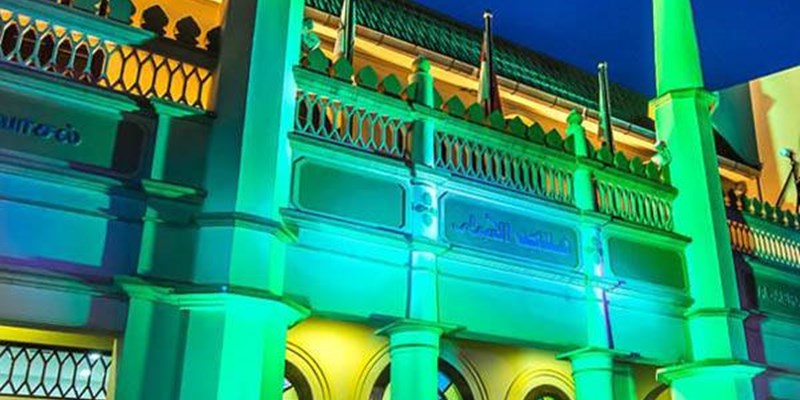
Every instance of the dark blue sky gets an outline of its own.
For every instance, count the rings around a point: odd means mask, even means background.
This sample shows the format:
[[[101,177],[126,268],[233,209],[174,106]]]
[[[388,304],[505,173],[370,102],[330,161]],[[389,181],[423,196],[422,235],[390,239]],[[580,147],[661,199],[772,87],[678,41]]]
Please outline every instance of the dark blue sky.
[[[488,7],[494,12],[496,34],[517,43],[552,56],[594,73],[597,63],[602,60],[609,61],[611,80],[651,96],[655,91],[652,21],[652,5],[650,0],[413,0],[476,27],[482,25],[482,11]],[[765,75],[800,65],[800,0],[694,0],[695,11],[707,86],[711,89],[725,88]]]

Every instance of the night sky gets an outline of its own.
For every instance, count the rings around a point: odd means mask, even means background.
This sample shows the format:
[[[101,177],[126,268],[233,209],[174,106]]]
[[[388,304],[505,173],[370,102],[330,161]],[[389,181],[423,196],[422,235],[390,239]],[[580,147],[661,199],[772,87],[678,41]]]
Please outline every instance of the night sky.
[[[602,60],[609,61],[611,80],[650,96],[655,92],[652,21],[652,2],[646,0],[413,0],[471,25],[481,26],[483,9],[489,8],[495,13],[495,33],[504,38],[570,63],[595,74],[597,63]],[[800,65],[800,0],[694,0],[695,11],[707,86],[711,89],[726,88],[765,75]]]

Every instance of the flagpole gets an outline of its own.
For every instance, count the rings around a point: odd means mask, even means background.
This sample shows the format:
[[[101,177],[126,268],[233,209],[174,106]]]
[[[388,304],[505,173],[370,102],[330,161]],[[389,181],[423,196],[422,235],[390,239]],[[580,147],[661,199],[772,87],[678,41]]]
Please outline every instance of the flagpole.
[[[484,11],[484,26],[483,39],[480,58],[479,85],[478,90],[478,103],[482,105],[487,116],[496,111],[502,112],[502,105],[500,101],[499,88],[494,67],[493,42],[492,27],[493,13],[489,10]]]
[[[796,212],[800,211],[800,175],[798,175],[799,166],[793,151],[789,149],[782,149],[780,153],[790,161],[791,168],[790,172],[785,181],[779,194],[775,204],[776,209],[782,209],[789,188],[791,183],[795,183],[797,195],[796,206]]]
[[[612,155],[615,153],[615,148],[613,136],[612,125],[611,103],[610,96],[610,85],[608,75],[608,66],[607,62],[601,62],[598,66],[599,96],[600,132]]]
[[[333,58],[334,62],[344,58],[352,64],[354,57],[355,45],[356,27],[355,0],[343,0],[342,7],[340,14],[340,24],[337,33],[337,38],[334,47],[334,54]]]

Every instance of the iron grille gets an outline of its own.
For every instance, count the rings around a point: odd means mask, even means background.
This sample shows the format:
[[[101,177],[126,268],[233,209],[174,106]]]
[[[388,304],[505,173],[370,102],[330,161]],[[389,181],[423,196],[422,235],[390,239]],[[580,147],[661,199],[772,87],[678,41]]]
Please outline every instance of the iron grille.
[[[111,370],[112,358],[110,352],[37,346],[0,341],[0,396],[4,395],[21,397],[63,399],[87,399],[91,400],[107,398],[107,386]]]

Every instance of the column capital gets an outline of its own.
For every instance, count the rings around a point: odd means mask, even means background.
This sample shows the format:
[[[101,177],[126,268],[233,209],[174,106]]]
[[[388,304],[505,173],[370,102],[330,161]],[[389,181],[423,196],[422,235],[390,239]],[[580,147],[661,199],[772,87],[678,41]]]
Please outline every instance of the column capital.
[[[599,347],[588,346],[556,355],[556,360],[570,360],[575,364],[576,362],[581,363],[582,360],[598,360],[607,359],[612,361],[616,359],[624,359],[632,357],[631,353],[617,350]]]
[[[573,351],[557,355],[556,359],[568,359],[572,365],[572,373],[575,383],[577,398],[581,400],[587,399],[600,400],[614,400],[614,381],[615,359],[629,356],[628,354],[611,349],[594,347],[589,346]]]
[[[387,336],[391,336],[398,333],[415,332],[427,332],[440,336],[454,332],[462,329],[461,327],[416,319],[403,319],[392,322],[376,331],[376,335]]]
[[[115,277],[115,283],[121,287],[131,298],[172,305],[181,309],[207,309],[222,308],[233,306],[256,310],[279,311],[285,315],[288,322],[288,326],[292,326],[310,316],[311,312],[309,308],[288,298],[277,296],[265,291],[219,285],[202,285],[151,280],[142,277],[128,276]]]
[[[161,116],[177,118],[189,117],[208,114],[207,112],[199,108],[189,106],[155,97],[149,100],[154,110]]]
[[[265,218],[254,214],[239,212],[214,212],[212,213],[201,213],[196,218],[197,224],[202,227],[232,228],[265,232],[285,243],[291,243],[297,240],[296,234],[283,223],[281,219]]]
[[[703,88],[690,88],[688,89],[680,89],[661,94],[657,97],[649,102],[649,107],[653,110],[657,110],[662,107],[667,105],[671,102],[678,100],[691,99],[695,99],[710,105],[715,101],[714,95],[709,91]]]
[[[765,371],[765,367],[757,364],[743,361],[719,360],[704,360],[697,362],[677,365],[660,369],[657,372],[657,379],[666,384],[672,384],[675,380],[707,377],[711,376],[734,377],[751,379]]]

